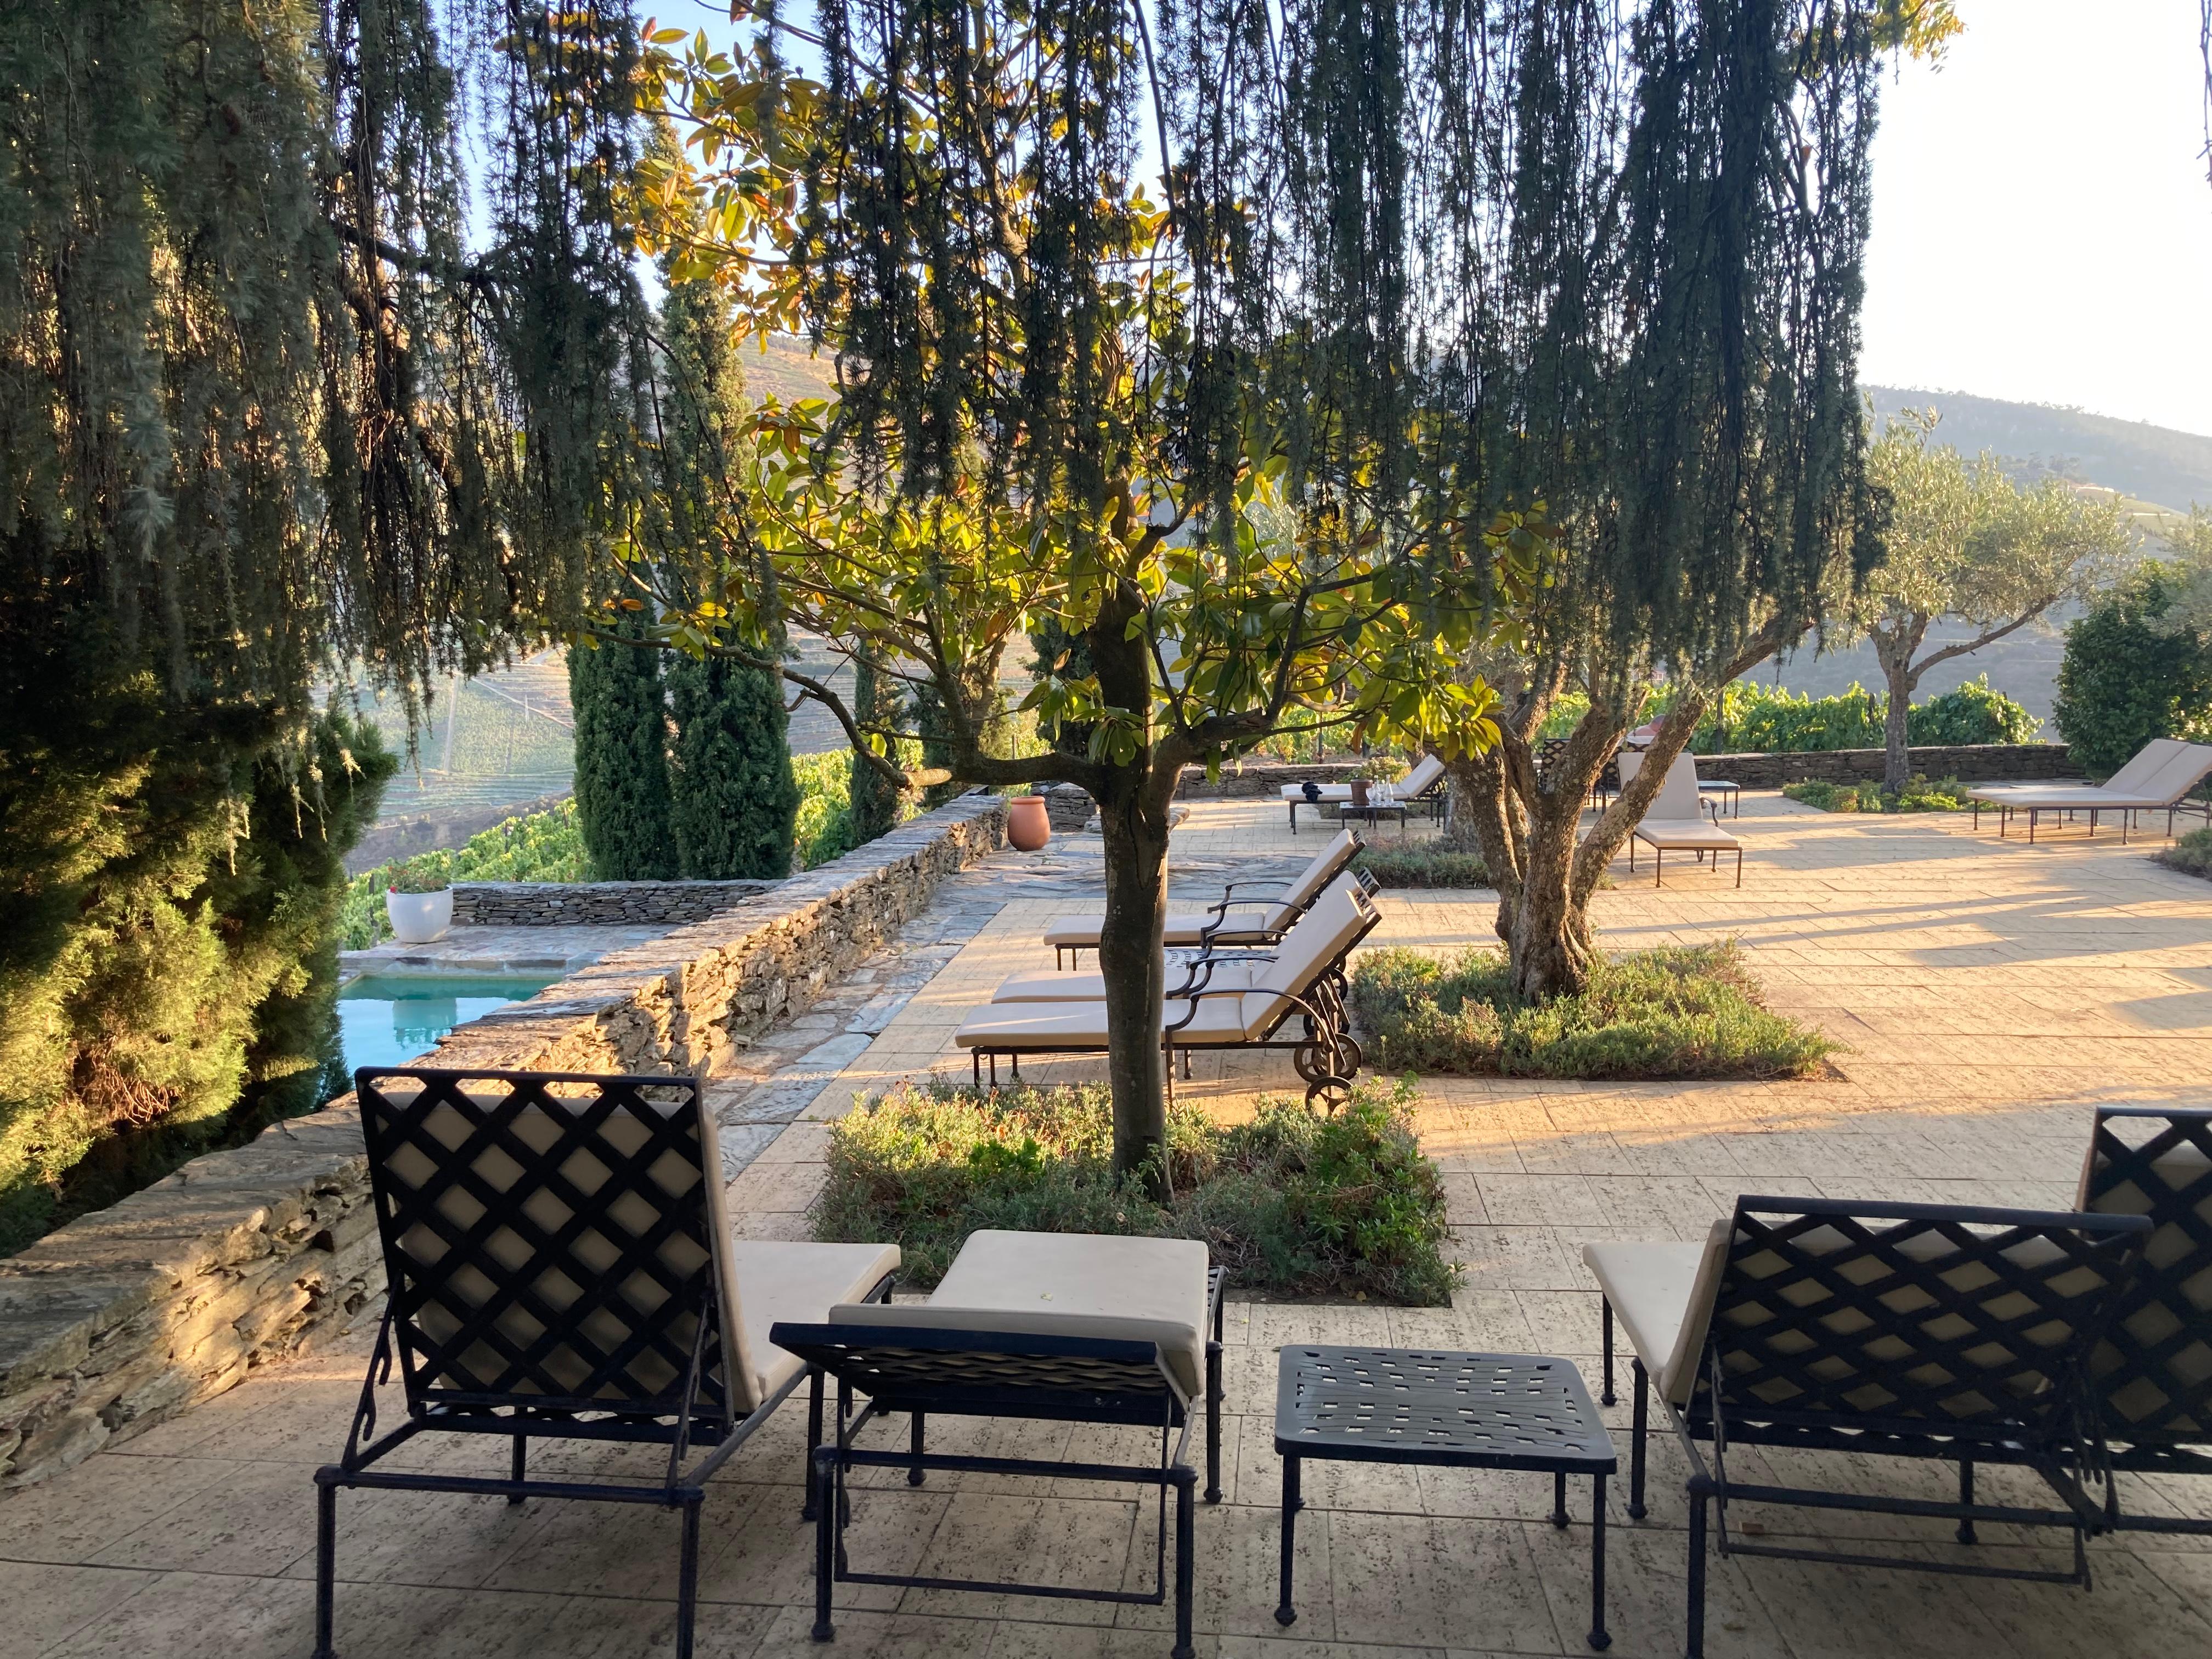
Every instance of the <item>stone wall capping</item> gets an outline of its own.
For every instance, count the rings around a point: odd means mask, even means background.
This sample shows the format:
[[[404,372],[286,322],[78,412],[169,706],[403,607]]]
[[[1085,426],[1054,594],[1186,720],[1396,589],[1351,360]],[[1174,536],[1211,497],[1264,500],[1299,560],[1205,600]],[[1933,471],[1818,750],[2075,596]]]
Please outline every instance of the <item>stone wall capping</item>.
[[[114,1206],[61,1228],[0,1263],[0,1488],[33,1483],[236,1383],[254,1367],[342,1331],[384,1288],[356,1107],[346,1095],[310,1117],[276,1123],[246,1146],[204,1155]],[[1004,845],[1004,798],[975,791],[834,861],[781,884],[620,884],[628,888],[744,888],[657,939],[614,952],[530,999],[456,1029],[426,1063],[493,1068],[708,1074],[720,1057],[749,1045],[808,1005],[924,909],[940,879]]]

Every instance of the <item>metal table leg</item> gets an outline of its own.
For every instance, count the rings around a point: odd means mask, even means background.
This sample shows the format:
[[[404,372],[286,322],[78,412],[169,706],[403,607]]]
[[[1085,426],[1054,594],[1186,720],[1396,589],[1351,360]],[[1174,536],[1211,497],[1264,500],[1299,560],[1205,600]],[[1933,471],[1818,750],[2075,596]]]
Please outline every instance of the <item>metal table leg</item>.
[[[1592,1596],[1592,1626],[1586,1640],[1593,1650],[1602,1650],[1609,1647],[1612,1638],[1605,1623],[1606,1519],[1606,1476],[1600,1474],[1593,1476]]]

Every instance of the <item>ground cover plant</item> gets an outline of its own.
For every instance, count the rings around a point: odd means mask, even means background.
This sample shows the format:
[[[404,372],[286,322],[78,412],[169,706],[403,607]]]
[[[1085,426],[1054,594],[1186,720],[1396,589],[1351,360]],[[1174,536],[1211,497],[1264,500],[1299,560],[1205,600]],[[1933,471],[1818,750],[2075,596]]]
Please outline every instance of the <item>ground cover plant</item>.
[[[2167,867],[2194,876],[2212,879],[2212,826],[2191,831],[2179,837],[2172,847],[2154,854],[2155,860]]]
[[[1377,842],[1364,845],[1352,861],[1354,868],[1366,871],[1384,888],[1485,888],[1490,885],[1487,868],[1480,852],[1428,840],[1400,842]]]
[[[1956,777],[1934,781],[1916,775],[1901,790],[1891,794],[1876,783],[1841,784],[1827,781],[1814,780],[1784,786],[1782,792],[1786,798],[1829,811],[1888,813],[1966,811],[1972,805]]]
[[[1419,1073],[1624,1079],[1763,1079],[1808,1075],[1838,1047],[1823,1035],[1765,1009],[1738,945],[1729,942],[1596,957],[1585,990],[1539,1002],[1514,994],[1504,951],[1475,947],[1449,959],[1401,948],[1363,953],[1351,980],[1351,1010],[1371,1065]]]
[[[1414,1134],[1410,1085],[1361,1087],[1331,1116],[1286,1100],[1264,1099],[1251,1121],[1223,1127],[1196,1103],[1176,1102],[1167,1115],[1165,1200],[1154,1198],[1150,1170],[1116,1178],[1110,1093],[1100,1085],[981,1091],[963,1086],[903,1087],[861,1104],[830,1129],[827,1187],[813,1213],[815,1237],[824,1241],[894,1241],[902,1247],[903,1288],[933,1288],[969,1234],[980,1228],[1202,1238],[1237,1291],[1279,1297],[1367,1299],[1413,1306],[1448,1304],[1455,1273],[1441,1253],[1447,1235],[1442,1179]]]

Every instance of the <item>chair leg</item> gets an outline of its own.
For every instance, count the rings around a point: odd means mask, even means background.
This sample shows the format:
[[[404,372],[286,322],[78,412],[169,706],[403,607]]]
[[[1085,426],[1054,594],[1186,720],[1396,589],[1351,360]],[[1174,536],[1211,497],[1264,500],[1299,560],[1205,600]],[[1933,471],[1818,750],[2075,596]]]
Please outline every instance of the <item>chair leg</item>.
[[[830,1616],[835,1568],[835,1532],[837,1510],[836,1480],[838,1448],[825,1446],[816,1449],[813,1465],[814,1502],[817,1512],[816,1585],[816,1620],[810,1635],[815,1642],[829,1642],[834,1638],[835,1628]]]
[[[1693,1480],[1691,1486],[1688,1546],[1686,1647],[1687,1659],[1704,1659],[1704,1638],[1706,1560],[1707,1506],[1709,1499],[1702,1480]]]
[[[1175,1478],[1176,1492],[1176,1639],[1170,1659],[1196,1659],[1193,1637],[1193,1579],[1194,1576],[1194,1521],[1195,1471],[1177,1469]]]
[[[921,1461],[925,1454],[925,1413],[916,1410],[911,1416],[909,1442],[910,1455],[914,1461],[908,1472],[908,1484],[911,1486],[921,1486],[925,1480],[925,1472]]]
[[[802,1522],[816,1519],[816,1502],[815,1460],[822,1442],[824,1396],[824,1373],[817,1367],[812,1369],[809,1399],[806,1463],[803,1479]]]
[[[1590,1648],[1601,1651],[1609,1647],[1612,1638],[1605,1623],[1606,1529],[1606,1476],[1600,1474],[1593,1477],[1592,1590],[1592,1626],[1586,1639]]]
[[[334,1610],[336,1484],[318,1480],[317,1576],[314,1659],[336,1659],[333,1643]]]
[[[1601,1337],[1603,1382],[1601,1403],[1608,1406],[1615,1404],[1613,1352],[1613,1315],[1608,1297],[1601,1296]]]
[[[1550,1518],[1555,1528],[1565,1529],[1570,1521],[1566,1505],[1566,1476],[1563,1470],[1555,1473],[1554,1498],[1554,1510]]]
[[[1204,1496],[1207,1504],[1217,1504],[1221,1501],[1220,1473],[1220,1442],[1222,1388],[1222,1343],[1217,1340],[1209,1341],[1206,1347],[1207,1483]]]
[[[692,1659],[695,1638],[698,1583],[698,1553],[701,1510],[704,1494],[702,1491],[688,1498],[683,1504],[682,1537],[674,1659]]]
[[[526,1436],[518,1433],[513,1438],[511,1462],[511,1478],[518,1485],[525,1480],[526,1468]],[[509,1505],[520,1505],[525,1501],[524,1497],[519,1493],[509,1496],[507,1501]]]
[[[1283,1457],[1282,1482],[1279,1605],[1274,1615],[1279,1625],[1286,1627],[1297,1620],[1293,1598],[1293,1577],[1295,1516],[1303,1502],[1299,1494],[1300,1458],[1294,1455]]]
[[[1649,1415],[1648,1375],[1639,1356],[1631,1359],[1634,1392],[1631,1468],[1631,1491],[1627,1513],[1633,1521],[1645,1518],[1647,1511],[1644,1501]]]
[[[1971,1505],[1974,1501],[1974,1464],[1970,1459],[1960,1462],[1959,1480],[1960,1503],[1963,1505]],[[1958,1525],[1955,1534],[1957,1541],[1964,1546],[1978,1543],[1975,1523],[1971,1517],[1962,1517]]]

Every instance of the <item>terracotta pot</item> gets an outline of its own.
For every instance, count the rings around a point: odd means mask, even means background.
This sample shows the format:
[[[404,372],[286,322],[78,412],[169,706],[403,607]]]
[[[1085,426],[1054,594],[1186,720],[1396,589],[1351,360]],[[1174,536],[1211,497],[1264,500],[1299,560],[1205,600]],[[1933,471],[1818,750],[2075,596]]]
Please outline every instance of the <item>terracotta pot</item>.
[[[385,896],[396,940],[406,944],[422,944],[434,941],[444,934],[451,922],[453,901],[453,890],[449,887],[431,893],[410,894],[387,891]]]
[[[1364,779],[1354,779],[1350,781],[1351,804],[1356,807],[1365,807],[1369,803],[1370,781]]]
[[[1032,794],[1012,798],[1009,803],[1007,823],[1007,840],[1018,851],[1034,852],[1042,849],[1050,840],[1051,831],[1045,799],[1041,795]]]

